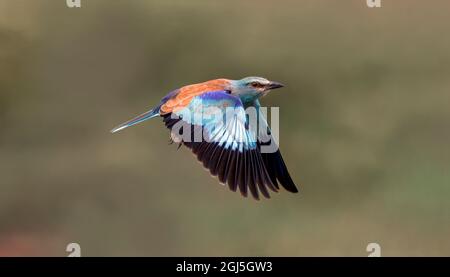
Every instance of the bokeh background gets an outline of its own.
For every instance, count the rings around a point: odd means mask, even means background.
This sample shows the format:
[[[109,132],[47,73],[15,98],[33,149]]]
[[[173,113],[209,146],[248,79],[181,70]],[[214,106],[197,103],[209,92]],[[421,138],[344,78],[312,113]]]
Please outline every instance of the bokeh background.
[[[367,256],[366,245],[371,242],[380,243],[382,256],[450,255],[450,125],[450,36],[448,31],[450,3],[444,0],[425,1],[409,0],[382,1],[382,8],[369,9],[364,0],[333,1],[319,0],[286,1],[82,0],[82,9],[68,9],[64,0],[0,0],[0,256],[65,256],[68,242],[79,242],[83,256]],[[249,75],[263,76],[286,83],[287,87],[264,98],[264,105],[281,107],[280,147],[294,180],[300,185],[301,193],[296,195],[283,191],[265,202],[246,199],[222,186],[200,167],[188,150],[168,144],[169,134],[160,120],[154,120],[113,135],[108,132],[115,125],[152,107],[165,93],[183,85],[221,77],[237,79]]]

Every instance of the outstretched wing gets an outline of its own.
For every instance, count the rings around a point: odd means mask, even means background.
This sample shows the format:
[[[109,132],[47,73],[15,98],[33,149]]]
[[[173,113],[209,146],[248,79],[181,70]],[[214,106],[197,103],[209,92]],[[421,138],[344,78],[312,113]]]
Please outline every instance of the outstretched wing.
[[[266,168],[266,162],[261,154],[256,132],[249,130],[246,114],[242,103],[239,98],[231,95],[226,91],[211,91],[194,96],[185,107],[174,110],[170,113],[163,115],[166,126],[172,130],[172,134],[191,150],[202,164],[208,169],[213,176],[217,176],[222,183],[227,184],[232,191],[239,189],[242,195],[247,196],[249,190],[254,198],[259,199],[259,193],[270,199],[268,189],[278,191],[276,180]]]

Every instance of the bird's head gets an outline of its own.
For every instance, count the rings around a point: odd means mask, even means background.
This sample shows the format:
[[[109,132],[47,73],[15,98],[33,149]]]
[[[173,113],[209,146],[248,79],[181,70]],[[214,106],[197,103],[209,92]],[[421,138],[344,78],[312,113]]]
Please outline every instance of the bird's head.
[[[235,95],[240,97],[243,102],[250,102],[266,94],[271,90],[283,87],[284,85],[278,82],[268,80],[264,78],[260,77],[248,77],[241,79],[232,81],[230,88],[231,93]]]

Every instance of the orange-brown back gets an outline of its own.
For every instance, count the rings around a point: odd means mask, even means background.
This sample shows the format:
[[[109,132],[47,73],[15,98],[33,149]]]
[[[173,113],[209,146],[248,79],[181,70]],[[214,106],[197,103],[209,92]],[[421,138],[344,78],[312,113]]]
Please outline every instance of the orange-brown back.
[[[226,79],[214,79],[206,82],[184,86],[178,90],[178,93],[164,103],[160,108],[160,114],[162,115],[170,113],[175,112],[182,109],[188,105],[194,97],[202,94],[208,92],[213,91],[226,90],[229,88],[230,80]]]

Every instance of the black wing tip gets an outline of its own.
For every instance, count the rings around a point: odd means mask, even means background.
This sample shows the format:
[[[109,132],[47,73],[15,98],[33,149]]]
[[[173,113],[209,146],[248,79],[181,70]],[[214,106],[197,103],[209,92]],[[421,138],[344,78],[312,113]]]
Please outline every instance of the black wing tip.
[[[299,193],[299,190],[295,187],[296,188],[291,189],[293,188],[287,189],[285,189],[289,192],[294,193]]]
[[[297,187],[294,183],[290,178],[290,175],[288,181],[284,180],[283,181],[285,182],[280,182],[281,186],[287,191],[293,193],[299,193],[299,191]]]
[[[293,182],[288,182],[290,183],[281,183],[281,185],[284,189],[285,190],[292,193],[299,193],[299,191],[297,187]]]

